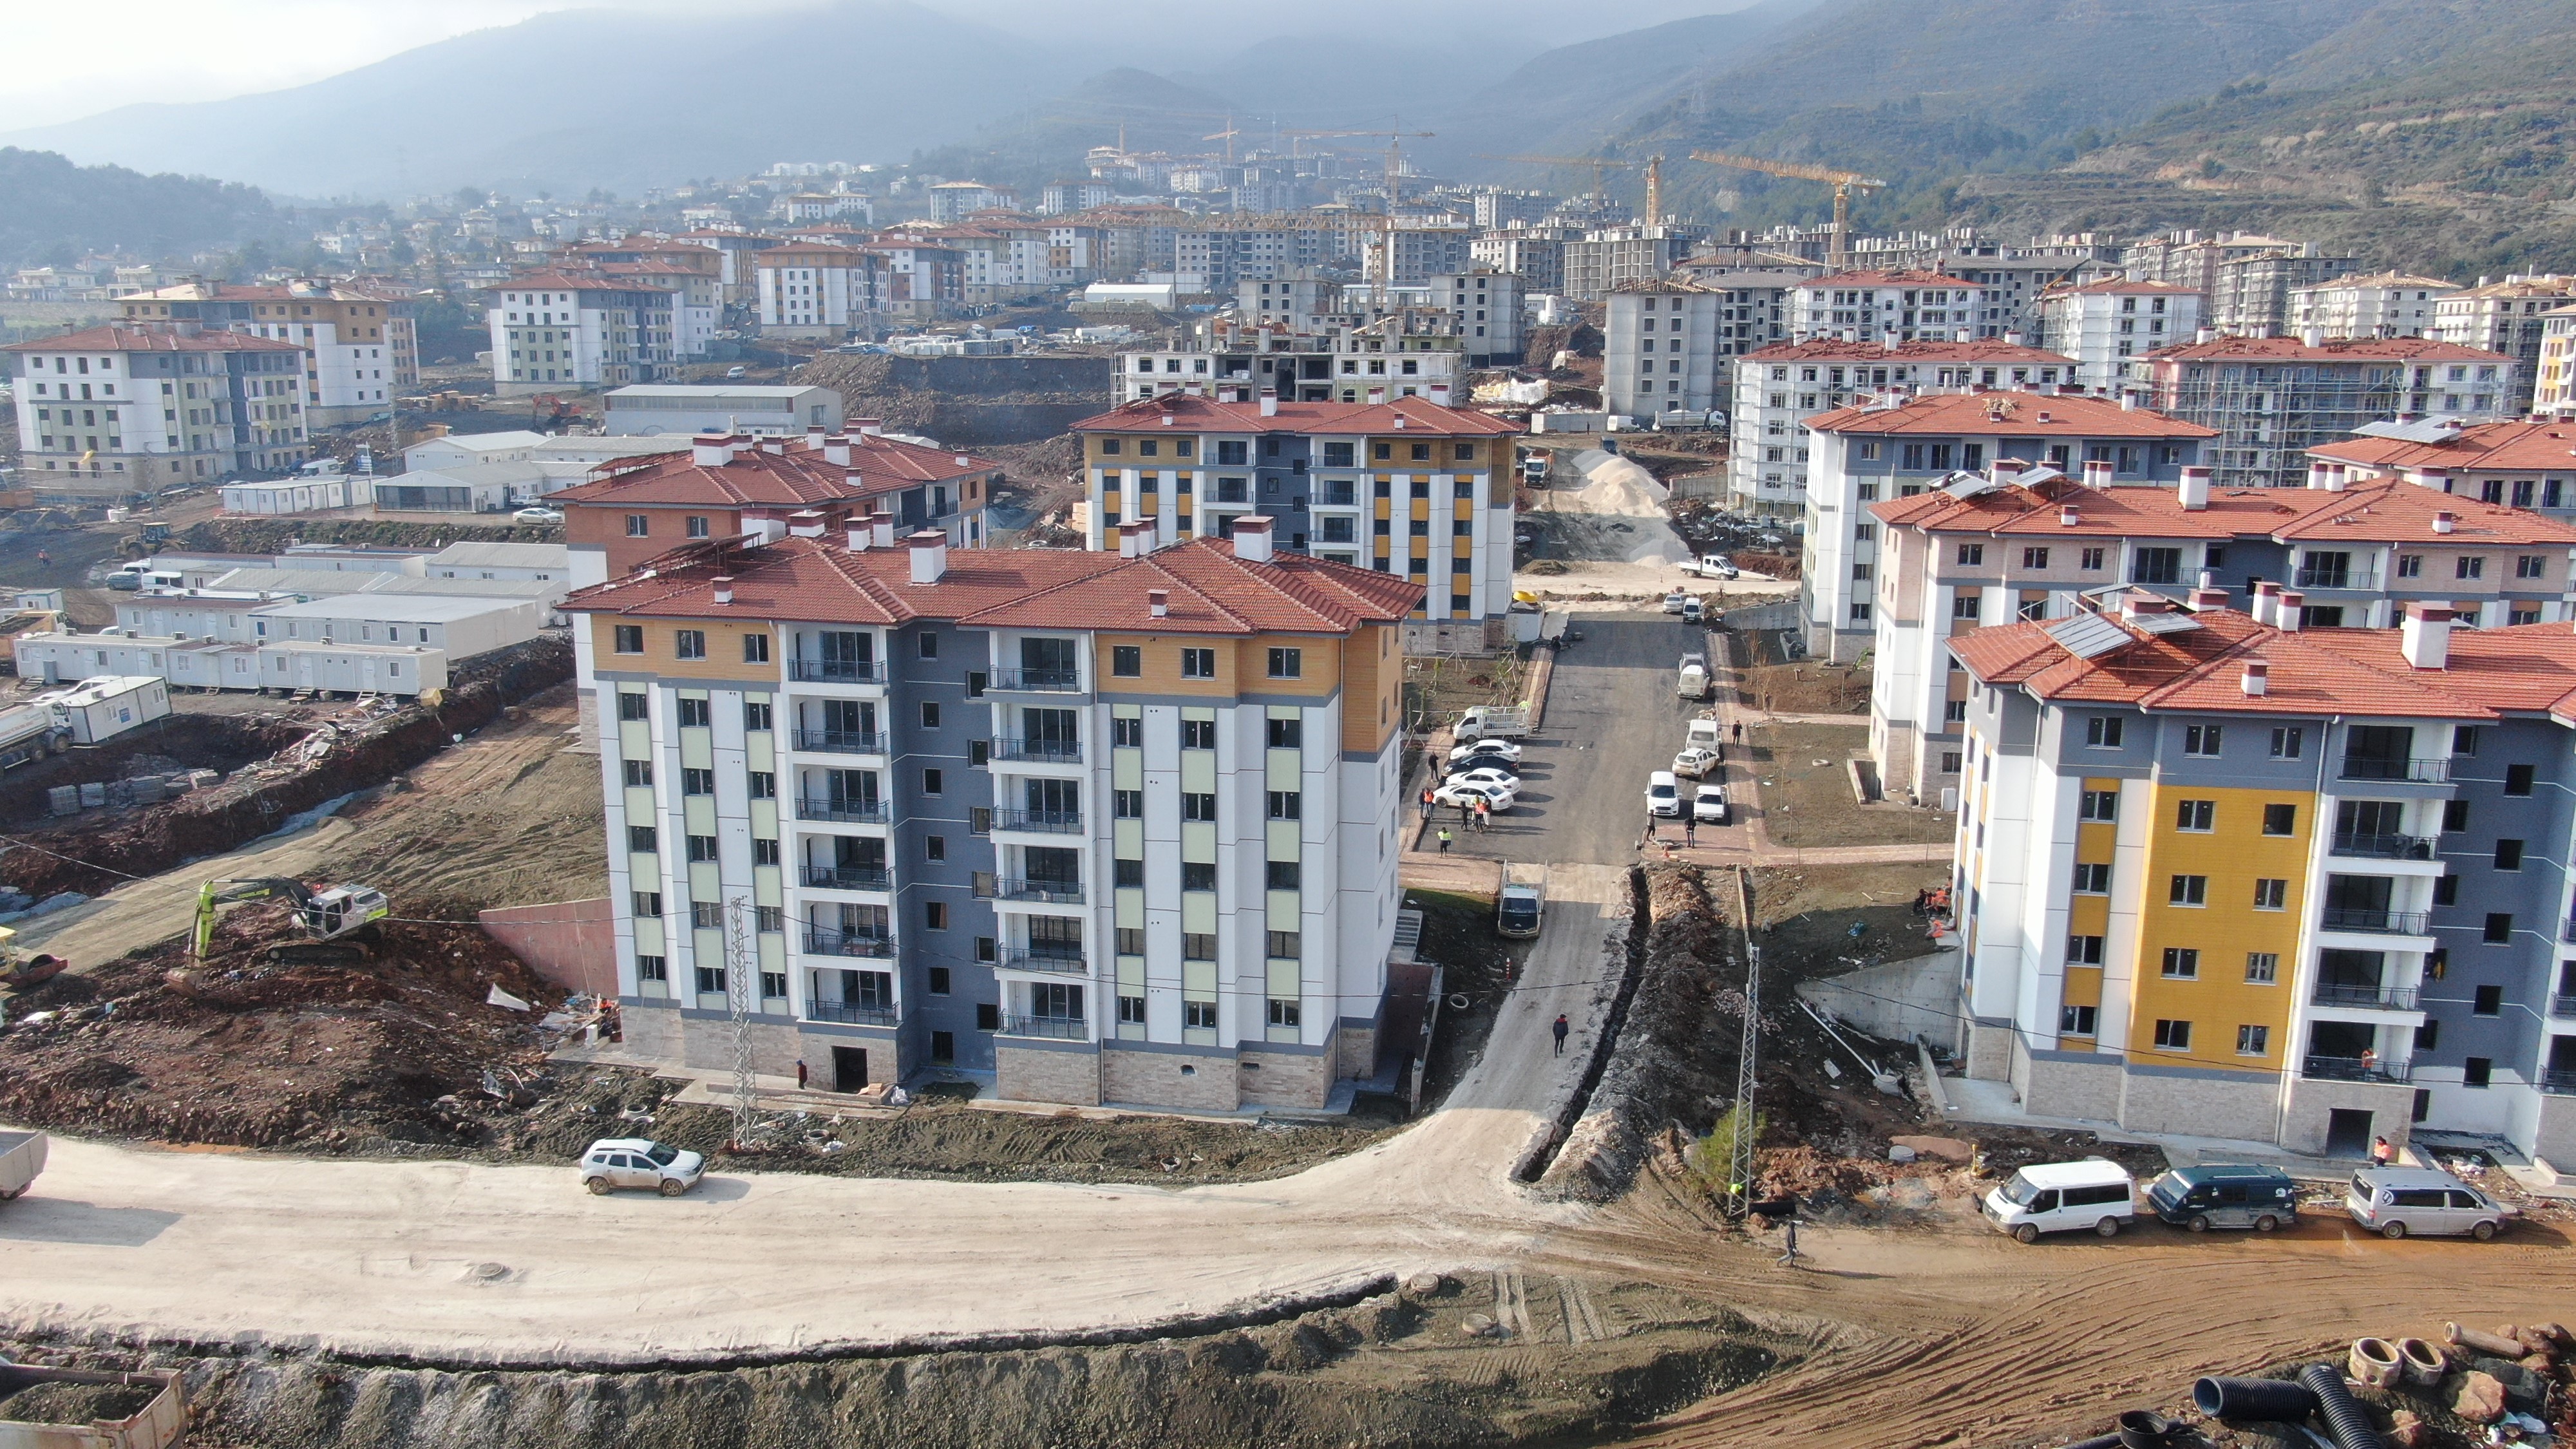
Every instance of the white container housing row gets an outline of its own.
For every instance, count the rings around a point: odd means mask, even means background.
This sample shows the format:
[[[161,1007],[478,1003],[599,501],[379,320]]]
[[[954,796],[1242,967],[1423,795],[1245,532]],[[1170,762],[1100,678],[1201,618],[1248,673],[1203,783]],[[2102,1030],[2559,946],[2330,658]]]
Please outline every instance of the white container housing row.
[[[15,643],[20,676],[52,683],[146,677],[155,683],[202,689],[310,689],[409,696],[446,686],[448,655],[443,650],[415,645],[334,643],[283,640],[256,645],[160,636],[47,634],[19,636]]]

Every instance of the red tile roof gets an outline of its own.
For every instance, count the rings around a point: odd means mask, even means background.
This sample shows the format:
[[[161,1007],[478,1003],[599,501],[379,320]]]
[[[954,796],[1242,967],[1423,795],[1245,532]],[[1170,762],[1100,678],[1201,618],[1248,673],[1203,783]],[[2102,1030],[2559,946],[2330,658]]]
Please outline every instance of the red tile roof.
[[[1853,405],[1815,415],[1804,424],[1813,431],[1879,435],[1907,433],[2029,437],[2069,437],[2212,438],[2217,430],[2173,419],[2147,409],[2129,409],[2109,400],[2069,395],[2052,396],[2004,391],[1920,396],[1893,408]]]
[[[1438,405],[1420,395],[1382,403],[1278,402],[1274,416],[1262,416],[1259,402],[1222,402],[1204,395],[1173,393],[1137,400],[1073,423],[1073,432],[1160,430],[1163,416],[1171,416],[1170,430],[1177,433],[1208,432],[1351,434],[1388,434],[1408,430],[1428,437],[1517,435],[1522,428],[1486,413]]]
[[[2329,339],[2312,346],[2296,336],[2257,337],[2229,336],[2206,342],[2184,342],[2142,354],[2147,361],[2203,361],[2245,359],[2300,361],[2510,362],[2505,355],[2438,340],[2416,337]]]
[[[1808,279],[1797,284],[1801,289],[1852,289],[1882,287],[1954,287],[1975,288],[1980,285],[1961,278],[1930,270],[1905,269],[1892,271],[1874,270],[1855,270],[1828,274]]]
[[[678,451],[646,455],[602,468],[605,475],[550,495],[548,500],[577,505],[624,506],[799,506],[874,498],[924,484],[980,476],[1000,467],[990,460],[873,435],[849,436],[849,463],[832,463],[824,450],[808,447],[803,437],[785,439],[778,454],[750,445],[722,465],[699,464],[689,443],[674,441]]]
[[[2286,543],[2425,544],[2576,547],[2576,528],[2527,510],[2485,504],[2409,484],[2375,480],[2336,493],[2318,489],[2234,489],[2213,491],[2204,510],[2184,509],[2174,488],[2134,486],[2094,489],[2064,480],[2027,487],[2008,485],[1959,499],[1939,490],[1870,505],[1872,514],[1892,525],[1942,532],[1982,533],[2011,537],[2158,538],[2209,540],[2262,536]],[[2450,515],[2451,532],[2436,531],[2436,516]],[[2078,520],[2067,524],[2062,514],[2071,507]]]
[[[225,331],[209,331],[192,335],[109,325],[0,347],[0,352],[213,352],[304,351],[298,343]]]
[[[2497,421],[2465,426],[2443,442],[2419,443],[2364,435],[2309,449],[2310,458],[2385,469],[2435,468],[2459,472],[2499,471],[2534,472],[2576,470],[2576,423]]]
[[[1767,346],[1746,355],[1745,361],[1771,362],[1828,360],[1835,361],[2030,362],[2074,367],[2075,359],[2039,348],[1995,338],[1963,342],[1925,339],[1903,342],[1891,348],[1879,341],[1814,338],[1804,341]]]
[[[943,577],[933,584],[912,583],[908,546],[853,552],[834,540],[791,537],[765,545],[707,544],[666,555],[643,571],[569,595],[565,611],[634,616],[898,624],[925,617],[981,627],[1074,629],[1241,636],[1268,632],[1345,634],[1364,624],[1398,622],[1420,605],[1424,587],[1397,576],[1287,553],[1261,563],[1237,559],[1230,546],[1199,539],[1132,559],[1104,552],[1039,549],[948,549]],[[732,603],[714,602],[713,579],[731,578]],[[1148,590],[1166,592],[1168,613],[1153,615]]]

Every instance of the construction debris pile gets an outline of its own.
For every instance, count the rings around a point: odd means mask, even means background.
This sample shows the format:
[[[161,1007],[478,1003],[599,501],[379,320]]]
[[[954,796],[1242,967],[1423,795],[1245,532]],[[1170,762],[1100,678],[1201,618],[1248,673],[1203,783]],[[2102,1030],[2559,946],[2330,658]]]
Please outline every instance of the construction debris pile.
[[[2576,1401],[2568,1371],[2576,1340],[2561,1324],[2503,1325],[2490,1332],[2449,1321],[2435,1335],[2357,1338],[2341,1360],[2297,1360],[2253,1378],[2204,1377],[2195,1382],[2190,1403],[2167,1410],[2133,1409],[2119,1414],[2110,1432],[2080,1441],[2069,1449],[2108,1449],[2114,1445],[2161,1449],[2251,1449],[2288,1442],[2351,1449],[2462,1449],[2499,1445],[2549,1446],[2576,1442]]]
[[[511,1084],[537,1072],[557,1034],[539,1030],[536,1017],[561,996],[473,925],[385,921],[367,959],[352,965],[273,964],[269,948],[297,937],[283,904],[242,907],[219,921],[205,962],[192,962],[181,938],[78,975],[64,974],[10,999],[0,1038],[0,1119],[41,1127],[194,1143],[362,1152],[402,1144],[472,1145],[484,1138],[485,1103],[514,1095]],[[490,1004],[495,987],[533,1007],[526,1011]]]

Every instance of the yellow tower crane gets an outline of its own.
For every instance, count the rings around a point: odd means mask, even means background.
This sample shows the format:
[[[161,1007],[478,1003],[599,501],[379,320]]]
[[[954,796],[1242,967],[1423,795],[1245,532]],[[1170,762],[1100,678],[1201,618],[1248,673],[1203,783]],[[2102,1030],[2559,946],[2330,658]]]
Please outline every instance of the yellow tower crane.
[[[1827,182],[1834,186],[1834,216],[1831,247],[1831,266],[1838,272],[1848,265],[1848,214],[1850,195],[1855,189],[1863,192],[1887,188],[1886,181],[1836,169],[1707,151],[1693,151],[1690,158],[1701,162],[1790,178]]]

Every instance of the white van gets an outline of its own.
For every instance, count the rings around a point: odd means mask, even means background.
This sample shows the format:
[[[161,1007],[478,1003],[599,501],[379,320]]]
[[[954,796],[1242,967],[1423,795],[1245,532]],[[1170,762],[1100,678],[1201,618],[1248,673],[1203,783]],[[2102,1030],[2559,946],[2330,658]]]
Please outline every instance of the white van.
[[[1683,814],[1684,804],[1679,794],[1677,777],[1671,771],[1658,771],[1651,774],[1645,797],[1648,811],[1651,816],[1663,818],[1678,818]]]
[[[1687,721],[1685,747],[1703,747],[1720,751],[1723,738],[1723,723],[1716,719],[1698,718]]]
[[[2044,1233],[2090,1228],[2103,1237],[2115,1236],[2133,1217],[2135,1183],[2127,1169],[2106,1159],[2093,1158],[2071,1163],[2037,1164],[2020,1169],[2005,1183],[1989,1192],[1982,1205],[1983,1214],[1998,1229],[2026,1245]]]

